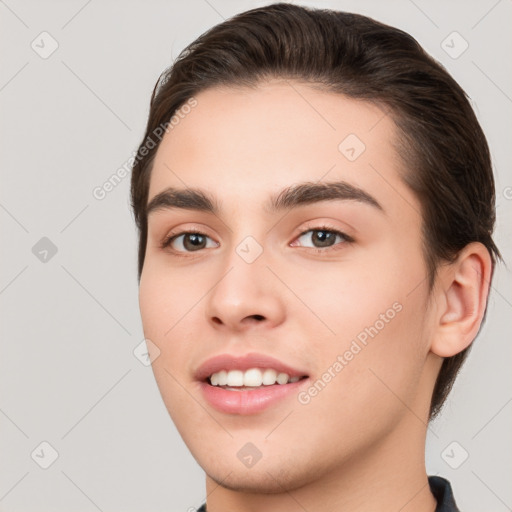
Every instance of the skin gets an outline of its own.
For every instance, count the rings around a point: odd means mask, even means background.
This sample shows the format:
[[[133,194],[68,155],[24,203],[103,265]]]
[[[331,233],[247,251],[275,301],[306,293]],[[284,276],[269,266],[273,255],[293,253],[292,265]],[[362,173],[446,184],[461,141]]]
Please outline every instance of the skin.
[[[477,334],[484,311],[490,274],[490,257],[481,244],[470,244],[454,263],[442,265],[434,288],[430,294],[421,243],[421,204],[401,179],[402,163],[394,147],[396,133],[393,121],[379,107],[299,83],[276,79],[253,88],[211,88],[196,95],[197,106],[166,134],[157,152],[150,182],[149,200],[168,187],[199,187],[216,196],[222,208],[219,215],[191,210],[161,209],[149,214],[146,258],[140,282],[140,304],[144,333],[161,351],[153,363],[154,374],[166,407],[192,454],[205,471],[208,512],[272,510],[284,512],[300,510],[433,512],[437,504],[428,486],[424,455],[430,398],[443,358],[463,350]],[[253,416],[219,413],[204,400],[193,372],[215,354],[261,352],[307,372],[310,378],[301,389],[306,391],[349,347],[359,333],[376,322],[395,302],[403,308],[307,405],[299,403],[296,394]],[[262,207],[271,195],[301,181],[326,182],[343,179],[377,198],[384,211],[355,200],[324,201],[273,214]],[[193,228],[209,237],[205,249],[186,252],[182,237],[169,249],[160,244],[170,232],[178,234]],[[338,238],[334,246],[317,250],[312,230],[325,223],[353,238],[353,242]],[[337,148],[348,134],[357,134],[367,148],[353,163]],[[255,237],[264,252],[248,265],[235,250],[246,236]],[[237,452],[249,441],[259,449],[263,457],[249,469],[238,459]]]

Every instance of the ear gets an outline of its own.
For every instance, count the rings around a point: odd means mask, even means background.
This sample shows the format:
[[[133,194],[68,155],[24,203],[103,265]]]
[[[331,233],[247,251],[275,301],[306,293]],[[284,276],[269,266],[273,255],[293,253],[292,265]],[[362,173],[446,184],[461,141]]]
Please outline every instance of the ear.
[[[492,274],[492,261],[488,250],[482,243],[474,242],[466,246],[461,252],[455,262],[442,267],[439,272],[436,285],[437,310],[435,331],[431,346],[431,351],[440,357],[450,357],[462,351],[469,346],[476,336],[478,332],[485,313]]]

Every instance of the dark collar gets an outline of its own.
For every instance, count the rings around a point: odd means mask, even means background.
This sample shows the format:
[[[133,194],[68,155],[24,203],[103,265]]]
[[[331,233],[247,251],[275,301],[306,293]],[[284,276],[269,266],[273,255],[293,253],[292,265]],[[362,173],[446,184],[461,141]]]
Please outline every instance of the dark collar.
[[[456,504],[453,494],[450,482],[443,477],[435,476],[429,476],[428,479],[431,491],[438,503],[435,512],[460,512]],[[206,504],[203,504],[196,512],[206,512]]]
[[[438,503],[437,507],[435,512],[460,512],[460,511],[456,504],[450,482],[443,477],[435,476],[429,476],[428,479],[431,491]]]

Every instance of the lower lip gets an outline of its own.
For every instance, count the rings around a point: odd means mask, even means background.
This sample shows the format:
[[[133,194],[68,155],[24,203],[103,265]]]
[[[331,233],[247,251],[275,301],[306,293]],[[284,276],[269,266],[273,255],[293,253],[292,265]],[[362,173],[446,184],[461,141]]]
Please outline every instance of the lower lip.
[[[282,385],[278,384],[267,386],[262,386],[251,390],[237,391],[228,390],[217,386],[213,386],[205,382],[200,383],[201,390],[207,402],[218,411],[229,414],[249,415],[258,413],[286,398],[297,394],[298,388],[303,386],[308,379],[306,378],[295,382]]]

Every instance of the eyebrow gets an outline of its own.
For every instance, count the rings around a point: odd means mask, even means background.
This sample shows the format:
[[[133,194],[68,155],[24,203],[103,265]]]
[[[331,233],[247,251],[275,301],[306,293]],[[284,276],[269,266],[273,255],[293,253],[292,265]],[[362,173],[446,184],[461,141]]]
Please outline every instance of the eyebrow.
[[[369,205],[380,211],[385,212],[380,203],[371,195],[362,189],[344,181],[318,183],[314,182],[303,182],[292,185],[273,195],[264,206],[265,211],[272,213],[277,213],[283,210],[288,210],[309,204],[325,201],[338,200],[355,201]],[[146,208],[146,215],[156,211],[176,208],[195,210],[219,215],[221,210],[218,202],[215,197],[203,190],[196,188],[181,189],[169,187],[152,198]]]

